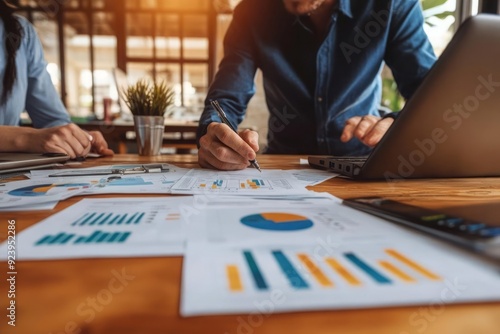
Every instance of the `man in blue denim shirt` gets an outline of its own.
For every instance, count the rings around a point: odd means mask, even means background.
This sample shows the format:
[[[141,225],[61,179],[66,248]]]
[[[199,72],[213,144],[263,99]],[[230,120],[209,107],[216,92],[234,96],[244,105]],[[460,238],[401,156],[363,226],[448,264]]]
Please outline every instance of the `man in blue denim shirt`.
[[[225,54],[208,94],[198,133],[199,145],[199,162],[202,167],[232,170],[245,168],[258,150],[258,134],[248,130],[237,135],[224,125],[210,105],[209,100],[218,100],[234,127],[243,120],[248,102],[254,93],[254,76],[258,68],[262,69],[267,106],[270,111],[267,153],[296,154],[365,155],[379,141],[394,120],[380,111],[381,87],[380,72],[385,62],[392,70],[400,91],[405,98],[410,97],[435,61],[435,55],[423,29],[423,18],[419,0],[243,0],[237,7],[224,41]]]

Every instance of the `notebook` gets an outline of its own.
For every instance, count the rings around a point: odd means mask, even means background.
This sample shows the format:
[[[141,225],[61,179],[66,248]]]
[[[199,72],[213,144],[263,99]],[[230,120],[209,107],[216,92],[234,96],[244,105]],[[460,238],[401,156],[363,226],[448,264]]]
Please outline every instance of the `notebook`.
[[[470,18],[463,23],[442,55],[431,69],[418,89],[407,103],[394,123],[368,157],[359,157],[355,158],[324,156],[310,156],[308,160],[311,166],[330,170],[352,178],[393,180],[411,178],[468,177],[500,176],[500,68],[499,64],[500,46],[500,17],[495,15],[482,14]]]
[[[0,175],[27,170],[45,168],[52,167],[59,163],[65,162],[71,158],[67,155],[62,153],[46,153],[42,154],[36,153],[0,153]]]

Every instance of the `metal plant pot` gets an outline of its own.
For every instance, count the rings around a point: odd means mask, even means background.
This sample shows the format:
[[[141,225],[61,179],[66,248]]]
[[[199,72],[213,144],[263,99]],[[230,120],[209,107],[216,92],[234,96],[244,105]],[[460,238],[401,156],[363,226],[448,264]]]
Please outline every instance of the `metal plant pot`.
[[[160,116],[134,116],[134,124],[139,155],[146,156],[156,155],[160,155],[160,151],[162,147],[163,139],[164,127],[165,129],[164,121],[164,117]]]

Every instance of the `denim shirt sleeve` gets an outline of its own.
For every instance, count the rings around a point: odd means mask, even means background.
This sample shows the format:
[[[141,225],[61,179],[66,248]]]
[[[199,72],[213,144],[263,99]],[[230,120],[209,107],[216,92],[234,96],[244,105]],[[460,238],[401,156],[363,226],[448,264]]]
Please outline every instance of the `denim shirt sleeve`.
[[[218,100],[221,106],[225,111],[228,118],[235,128],[243,121],[248,102],[255,93],[254,80],[257,67],[255,60],[255,47],[252,35],[252,24],[248,22],[246,13],[249,9],[244,6],[252,2],[245,2],[235,8],[232,21],[224,38],[224,56],[220,64],[216,75],[210,87],[205,103],[205,107],[200,119],[200,122],[197,133],[197,141],[199,147],[199,139],[206,134],[208,125],[213,122],[220,122],[220,118],[210,104],[210,100]]]
[[[394,7],[392,13],[392,17],[389,23],[389,29],[388,44],[386,49],[385,58],[386,63],[392,71],[400,92],[406,100],[410,98],[422,81],[434,63],[436,59],[433,49],[423,29],[424,20],[419,0],[400,0],[393,2]]]
[[[43,49],[37,34],[32,25],[28,23],[24,27],[24,39],[28,69],[26,105],[26,109],[32,121],[35,128],[44,128],[62,125],[70,123],[70,118],[58,94],[53,85],[49,74],[46,69],[47,65],[46,61],[44,57]]]

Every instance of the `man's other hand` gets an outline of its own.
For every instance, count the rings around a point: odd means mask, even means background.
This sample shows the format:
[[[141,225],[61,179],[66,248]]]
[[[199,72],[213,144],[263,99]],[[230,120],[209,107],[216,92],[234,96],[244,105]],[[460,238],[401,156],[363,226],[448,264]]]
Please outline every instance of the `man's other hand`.
[[[342,142],[348,142],[354,137],[360,140],[364,144],[370,147],[374,147],[381,139],[395,120],[392,118],[383,118],[370,115],[367,115],[362,117],[358,116],[353,117],[347,120],[342,134],[340,138]]]

